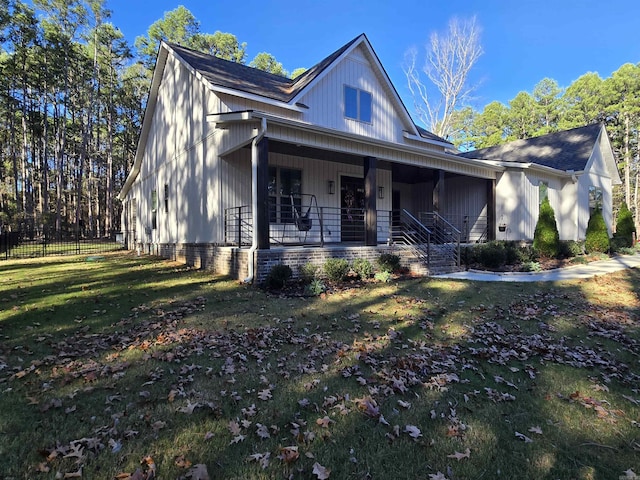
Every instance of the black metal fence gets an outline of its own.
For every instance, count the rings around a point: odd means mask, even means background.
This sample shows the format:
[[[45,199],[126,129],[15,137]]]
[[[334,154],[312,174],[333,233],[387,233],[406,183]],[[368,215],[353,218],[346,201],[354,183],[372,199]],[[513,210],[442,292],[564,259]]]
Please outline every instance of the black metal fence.
[[[89,255],[109,252],[125,248],[124,235],[119,232],[113,232],[108,235],[99,237],[83,234],[79,231],[71,231],[57,232],[46,228],[41,231],[30,230],[20,231],[0,231],[0,260],[7,260],[13,258],[24,258],[41,257],[55,255]]]

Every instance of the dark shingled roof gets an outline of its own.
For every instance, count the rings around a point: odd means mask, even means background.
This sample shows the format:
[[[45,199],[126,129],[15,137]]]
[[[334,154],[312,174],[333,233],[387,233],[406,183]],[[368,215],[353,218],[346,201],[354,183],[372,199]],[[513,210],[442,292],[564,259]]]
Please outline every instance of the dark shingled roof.
[[[532,163],[566,171],[570,170],[581,171],[585,169],[601,130],[601,124],[597,123],[586,126],[523,140],[518,140],[502,145],[461,153],[457,155],[467,158],[524,163]]]
[[[176,44],[168,43],[170,48],[209,82],[214,85],[264,97],[270,99],[288,103],[338,58],[362,37],[367,37],[361,34],[334,52],[293,80],[238,63],[229,61]],[[416,125],[417,130],[420,136],[429,140],[450,144],[452,143]]]
[[[179,56],[196,70],[201,73],[206,80],[214,85],[233,89],[279,101],[288,102],[355,42],[360,38],[357,37],[293,80],[288,78],[273,74],[238,63],[229,61],[175,44],[168,44]]]

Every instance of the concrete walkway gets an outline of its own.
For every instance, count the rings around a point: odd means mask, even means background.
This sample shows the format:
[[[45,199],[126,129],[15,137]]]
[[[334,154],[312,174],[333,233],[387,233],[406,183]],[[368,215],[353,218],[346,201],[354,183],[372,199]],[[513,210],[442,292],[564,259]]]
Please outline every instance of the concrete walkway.
[[[588,264],[572,266],[558,269],[539,272],[490,272],[473,270],[446,274],[433,275],[432,278],[444,278],[479,281],[514,282],[536,282],[545,281],[550,282],[570,280],[590,278],[597,275],[601,275],[611,273],[630,268],[640,267],[640,255],[626,255],[614,257],[608,260],[596,261]]]

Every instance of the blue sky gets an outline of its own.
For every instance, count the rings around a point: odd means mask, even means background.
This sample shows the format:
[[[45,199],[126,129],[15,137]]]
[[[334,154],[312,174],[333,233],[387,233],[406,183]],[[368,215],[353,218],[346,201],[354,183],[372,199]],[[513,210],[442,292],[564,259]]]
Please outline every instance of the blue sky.
[[[482,29],[481,43],[485,52],[473,70],[471,81],[478,86],[473,107],[479,109],[494,99],[506,103],[522,90],[531,92],[535,84],[545,77],[554,78],[563,88],[586,72],[594,71],[606,78],[623,64],[640,62],[640,2],[636,0],[421,0],[390,1],[368,0],[281,1],[271,0],[208,0],[179,2],[167,0],[107,0],[107,7],[113,11],[112,21],[130,41],[147,31],[150,24],[181,4],[188,8],[201,23],[201,31],[211,33],[218,30],[235,34],[239,41],[247,43],[248,62],[260,51],[270,52],[289,72],[298,67],[309,67],[361,33],[366,33],[373,47],[408,109],[413,113],[413,104],[402,69],[404,53],[414,45],[422,53],[432,31],[444,32],[451,17],[467,18],[475,15]]]

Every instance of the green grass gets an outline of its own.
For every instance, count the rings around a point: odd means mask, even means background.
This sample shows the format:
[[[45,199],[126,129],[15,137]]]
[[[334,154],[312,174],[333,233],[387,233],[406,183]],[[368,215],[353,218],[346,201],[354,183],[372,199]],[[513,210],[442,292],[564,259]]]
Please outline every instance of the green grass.
[[[211,478],[312,478],[315,462],[331,470],[330,479],[400,478],[429,479],[441,472],[448,478],[617,479],[630,470],[640,474],[640,335],[638,318],[640,273],[636,270],[580,281],[552,284],[512,284],[423,279],[349,286],[320,297],[284,297],[173,263],[118,252],[92,262],[85,256],[0,261],[0,478],[60,478],[82,469],[82,478],[109,478],[147,468],[140,460],[152,456],[159,478],[182,478],[197,464],[205,465]],[[299,457],[287,463],[284,448],[295,446]]]

